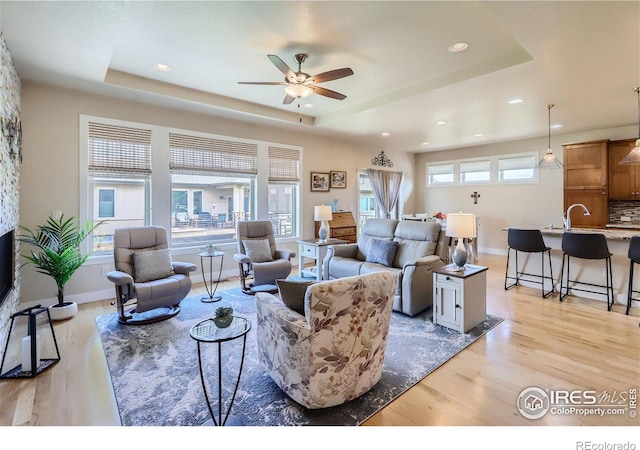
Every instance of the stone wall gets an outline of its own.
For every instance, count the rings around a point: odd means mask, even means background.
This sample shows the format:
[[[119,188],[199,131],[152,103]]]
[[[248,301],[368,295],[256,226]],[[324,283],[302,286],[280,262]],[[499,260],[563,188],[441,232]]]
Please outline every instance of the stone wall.
[[[0,135],[0,236],[11,230],[16,230],[16,236],[19,222],[19,197],[20,151],[21,143],[18,136],[12,137],[16,132],[21,119],[21,107],[20,103],[21,83],[8,48],[1,32],[0,33],[0,122],[1,126]],[[14,290],[10,291],[0,307],[0,351],[3,352],[10,324],[10,316],[17,311],[20,297],[19,243],[16,242]]]

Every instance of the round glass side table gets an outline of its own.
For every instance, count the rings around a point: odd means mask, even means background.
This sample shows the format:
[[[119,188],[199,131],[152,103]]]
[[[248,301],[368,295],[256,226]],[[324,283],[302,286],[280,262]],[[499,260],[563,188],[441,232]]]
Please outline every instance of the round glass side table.
[[[215,295],[220,280],[223,264],[224,256],[224,252],[220,251],[205,252],[198,253],[200,257],[201,267],[204,284],[207,292],[207,296],[202,296],[201,301],[206,303],[210,303],[219,301],[223,298],[219,295]],[[220,266],[218,276],[216,280],[213,279],[213,259],[219,257],[220,259]],[[205,276],[204,261],[205,257],[209,259],[209,280],[208,284]]]
[[[245,356],[246,344],[246,337],[251,328],[251,322],[247,319],[243,317],[234,315],[231,323],[228,327],[221,328],[216,325],[212,318],[205,319],[193,325],[190,331],[190,335],[197,343],[198,357],[200,376],[205,398],[212,420],[204,423],[203,425],[208,425],[223,426],[229,423],[229,425],[242,425],[240,420],[230,415],[231,410],[238,388],[242,371]],[[233,392],[223,417],[222,378],[222,343],[243,337],[242,351],[238,373]],[[218,392],[218,402],[217,421],[207,390],[204,375],[202,362],[201,343],[213,343],[217,344]]]

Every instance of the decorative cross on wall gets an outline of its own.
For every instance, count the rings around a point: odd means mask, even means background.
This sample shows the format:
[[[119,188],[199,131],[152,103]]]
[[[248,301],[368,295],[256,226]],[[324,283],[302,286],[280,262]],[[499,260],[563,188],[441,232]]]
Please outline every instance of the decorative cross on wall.
[[[480,196],[475,190],[470,196],[470,197],[474,199],[474,204],[477,204],[477,201]]]

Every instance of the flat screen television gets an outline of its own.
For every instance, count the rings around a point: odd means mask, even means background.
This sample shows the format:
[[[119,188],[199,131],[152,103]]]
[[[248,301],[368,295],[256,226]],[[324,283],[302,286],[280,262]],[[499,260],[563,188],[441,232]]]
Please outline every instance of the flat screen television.
[[[13,287],[14,279],[15,258],[14,253],[14,231],[12,230],[0,236],[0,306],[4,302]]]

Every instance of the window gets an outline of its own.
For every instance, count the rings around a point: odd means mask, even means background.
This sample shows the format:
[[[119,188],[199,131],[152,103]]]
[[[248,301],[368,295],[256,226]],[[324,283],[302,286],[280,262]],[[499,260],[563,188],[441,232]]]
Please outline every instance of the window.
[[[152,225],[161,226],[168,230],[171,247],[199,247],[206,243],[235,242],[236,223],[240,220],[272,219],[277,238],[296,238],[299,234],[301,147],[216,135],[166,127],[80,115],[80,200],[79,217],[81,221],[105,222],[98,227],[91,238],[84,241],[83,250],[98,256],[93,263],[102,263],[113,250],[113,232],[116,228]],[[160,169],[152,172],[152,165]]]
[[[427,184],[430,185],[446,184],[450,184],[454,183],[454,163],[448,163],[446,164],[442,164],[428,165],[427,170]]]
[[[195,214],[199,214],[203,211],[202,208],[203,202],[202,204],[203,192],[201,191],[194,191],[193,194],[193,213]]]
[[[151,172],[151,130],[93,122],[89,122],[87,141],[87,165],[89,189],[89,204],[90,218],[95,222],[105,220],[94,232],[91,247],[92,253],[106,253],[112,251],[114,229],[129,226],[144,226],[148,216],[147,198]]]
[[[499,158],[498,161],[498,179],[500,182],[536,180],[536,174],[535,167],[537,159],[535,155],[525,155],[523,156],[514,156]]]
[[[176,247],[199,244],[214,241],[230,241],[235,239],[235,226],[238,220],[250,220],[255,216],[251,200],[257,172],[257,145],[249,143],[175,133],[169,133],[170,166],[172,191],[171,244]]]
[[[525,184],[538,182],[538,170],[536,170],[536,163],[540,157],[537,151],[523,153],[488,156],[484,159],[472,158],[453,161],[443,161],[428,164],[426,186],[431,187],[442,185],[457,186],[479,184]]]
[[[300,151],[296,149],[269,146],[268,152],[269,160],[269,199],[268,216],[273,225],[275,237],[287,237],[296,235],[298,219],[297,209],[299,192],[300,170]]]
[[[484,161],[480,161],[460,162],[460,183],[474,183],[489,182],[491,179],[491,163],[488,159]]]
[[[98,188],[98,217],[101,219],[114,218],[115,214],[115,189],[102,189]]]
[[[368,174],[364,172],[359,172],[358,177],[359,181],[358,186],[359,205],[358,218],[358,224],[360,230],[364,224],[369,218],[376,217],[382,217],[378,208]],[[393,213],[397,215],[397,206]]]

